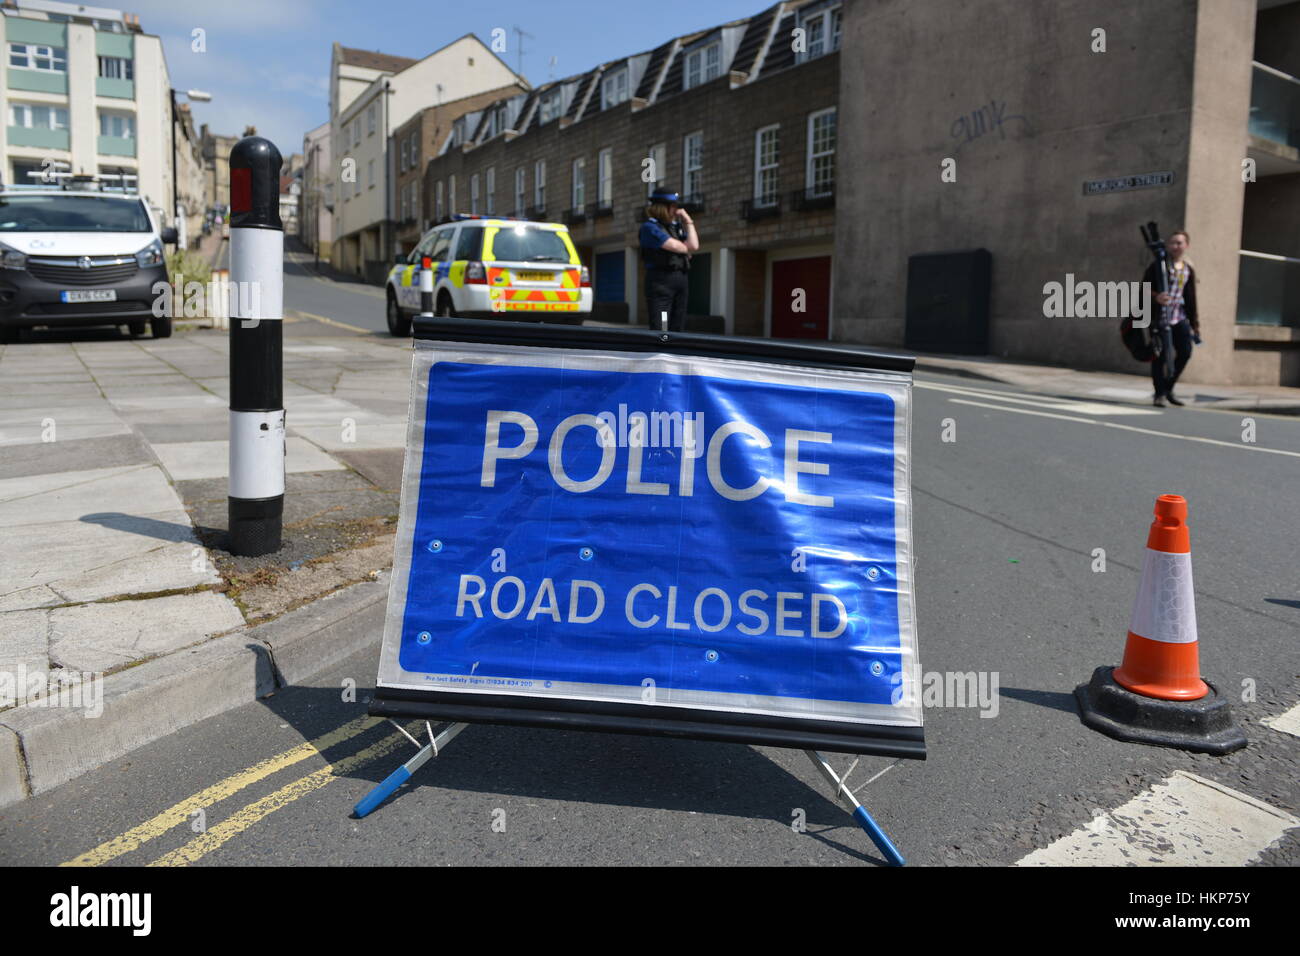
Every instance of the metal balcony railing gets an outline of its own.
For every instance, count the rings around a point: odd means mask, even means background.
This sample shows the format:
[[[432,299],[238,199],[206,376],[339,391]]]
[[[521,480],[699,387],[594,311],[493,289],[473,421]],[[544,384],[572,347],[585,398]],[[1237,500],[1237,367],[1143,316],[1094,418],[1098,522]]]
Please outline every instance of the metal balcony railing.
[[[586,213],[588,218],[593,219],[614,216],[614,208],[611,202],[605,202],[598,201],[587,204]]]
[[[768,202],[761,202],[754,198],[743,200],[740,205],[740,218],[748,222],[752,222],[780,215],[781,211],[780,196],[775,196]]]
[[[1241,250],[1237,304],[1237,324],[1300,328],[1300,259],[1245,250]]]
[[[587,217],[585,207],[568,208],[563,214],[563,221],[567,224],[571,225],[585,222]]]
[[[1250,135],[1300,149],[1300,79],[1256,61],[1253,65],[1252,85],[1249,124]]]
[[[790,195],[790,206],[795,211],[802,212],[833,208],[835,204],[834,185],[819,190],[805,189],[793,191]]]

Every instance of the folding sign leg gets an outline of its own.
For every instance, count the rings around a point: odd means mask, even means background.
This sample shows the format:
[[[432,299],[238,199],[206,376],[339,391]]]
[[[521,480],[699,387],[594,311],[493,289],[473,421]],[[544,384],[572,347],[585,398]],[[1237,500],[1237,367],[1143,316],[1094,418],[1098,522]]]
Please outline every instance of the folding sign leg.
[[[905,859],[893,844],[880,826],[870,815],[846,784],[847,774],[842,778],[837,775],[823,754],[812,750],[804,751],[816,768],[827,780],[835,791],[836,800],[846,805],[854,817],[889,863],[896,866],[905,866]]]
[[[425,763],[434,756],[463,730],[469,725],[465,723],[451,723],[435,737],[426,722],[430,737],[430,743],[422,747],[415,756],[398,768],[354,806],[354,812],[358,818],[365,817],[380,805],[404,783]],[[399,728],[409,739],[410,735],[398,724]]]

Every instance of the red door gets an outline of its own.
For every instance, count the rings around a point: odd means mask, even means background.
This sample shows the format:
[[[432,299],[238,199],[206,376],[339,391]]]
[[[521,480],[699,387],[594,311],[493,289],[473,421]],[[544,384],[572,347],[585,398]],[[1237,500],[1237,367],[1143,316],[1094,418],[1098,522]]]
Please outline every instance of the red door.
[[[772,267],[772,336],[776,338],[827,339],[829,334],[829,314],[831,271],[831,256],[775,261]]]

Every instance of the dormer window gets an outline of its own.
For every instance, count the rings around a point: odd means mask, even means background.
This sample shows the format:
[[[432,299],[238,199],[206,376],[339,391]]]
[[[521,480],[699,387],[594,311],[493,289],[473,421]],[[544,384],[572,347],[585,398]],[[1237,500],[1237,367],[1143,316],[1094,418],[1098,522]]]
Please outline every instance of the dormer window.
[[[487,131],[487,138],[490,139],[505,131],[508,126],[508,106],[503,104],[491,109],[489,115],[489,123]]]
[[[544,124],[558,118],[560,114],[562,98],[561,91],[557,89],[546,93],[542,96],[539,109],[539,123]]]
[[[628,79],[628,72],[626,68],[621,68],[605,75],[602,81],[601,91],[602,95],[602,109],[606,109],[624,102],[630,99]]]
[[[822,5],[800,12],[798,24],[803,31],[804,51],[799,54],[799,62],[804,62],[821,56],[839,49],[841,30],[841,5],[837,3]]]
[[[721,45],[717,42],[693,51],[687,54],[685,64],[685,89],[690,89],[717,78],[721,73]]]
[[[451,143],[452,147],[457,147],[461,145],[465,142],[465,122],[464,118],[458,118],[453,124]]]

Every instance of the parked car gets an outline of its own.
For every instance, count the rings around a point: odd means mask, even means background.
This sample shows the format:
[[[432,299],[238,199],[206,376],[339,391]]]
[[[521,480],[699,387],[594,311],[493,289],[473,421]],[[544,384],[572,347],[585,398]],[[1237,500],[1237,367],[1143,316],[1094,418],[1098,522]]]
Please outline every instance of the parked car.
[[[486,318],[532,319],[580,324],[584,315],[592,311],[592,293],[589,270],[582,265],[565,224],[511,218],[461,215],[428,231],[409,255],[399,258],[386,278],[387,325],[394,336],[410,335],[412,317],[420,312],[420,279],[424,257],[432,260],[434,309],[435,315]]]
[[[151,208],[137,195],[104,193],[93,189],[11,186],[0,190],[0,342],[17,342],[23,328],[121,325],[133,336],[144,335],[147,325],[156,339],[171,336],[173,318],[153,316],[154,284],[168,281],[163,245],[177,241],[174,228],[160,228]]]

